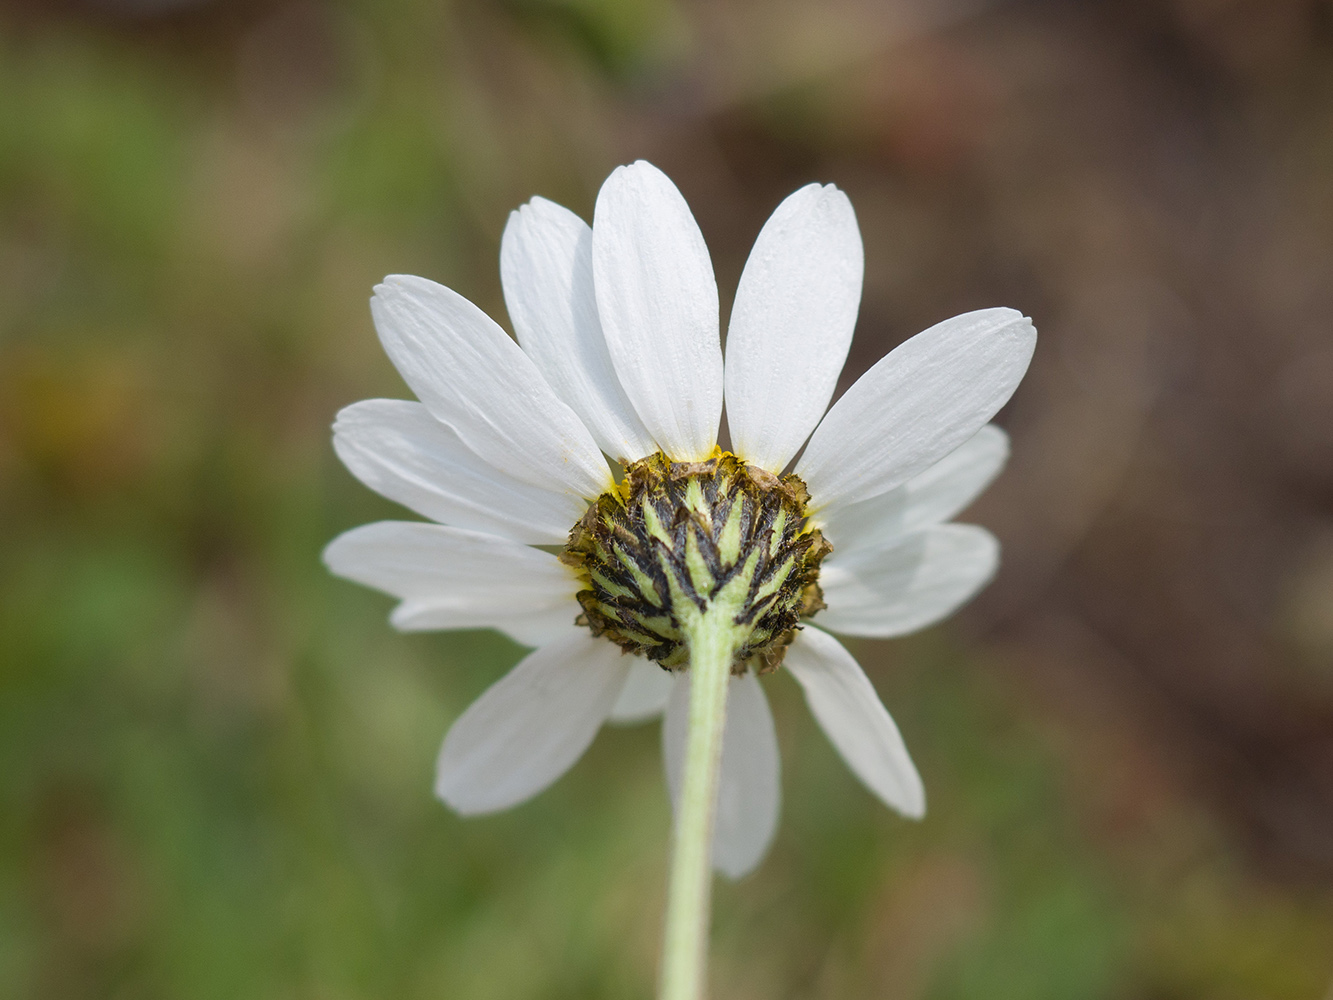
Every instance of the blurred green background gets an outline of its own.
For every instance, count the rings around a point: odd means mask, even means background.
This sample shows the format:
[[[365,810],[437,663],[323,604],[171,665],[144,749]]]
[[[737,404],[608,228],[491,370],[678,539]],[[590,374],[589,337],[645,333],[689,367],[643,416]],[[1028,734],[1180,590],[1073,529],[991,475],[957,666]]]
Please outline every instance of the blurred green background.
[[[1042,336],[1033,370],[1002,419],[1015,439],[1012,467],[970,515],[1004,540],[1001,576],[961,619],[908,640],[854,646],[903,730],[926,780],[932,812],[915,825],[873,803],[827,745],[786,677],[769,682],[783,750],[785,809],[776,847],[755,876],[718,889],[713,976],[717,998],[1322,1000],[1333,968],[1333,5],[1315,0],[1088,0],[1084,3],[732,0],[7,0],[0,8],[0,997],[135,1000],[650,997],[653,988],[669,822],[655,725],[606,730],[571,774],[530,804],[491,818],[462,821],[431,798],[432,760],[448,723],[522,652],[490,632],[404,637],[387,628],[388,599],[327,576],[317,555],[339,530],[401,512],[355,483],[333,458],[327,428],[338,407],[364,397],[408,395],[376,344],[365,300],[384,273],[421,273],[458,289],[501,318],[497,245],[508,211],[537,192],[589,215],[598,184],[614,165],[644,156],[671,173],[693,206],[715,257],[725,310],[751,240],[780,197],[810,180],[839,183],[856,205],[867,247],[866,297],[843,387],[902,338],[960,310],[1006,304],[1034,316]]]

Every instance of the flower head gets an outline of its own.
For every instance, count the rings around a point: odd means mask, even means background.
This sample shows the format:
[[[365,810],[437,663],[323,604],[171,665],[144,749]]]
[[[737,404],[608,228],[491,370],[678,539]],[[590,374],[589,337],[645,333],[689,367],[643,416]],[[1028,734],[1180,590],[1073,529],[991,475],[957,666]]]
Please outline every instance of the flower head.
[[[400,598],[391,620],[403,630],[494,627],[535,649],[455,721],[439,755],[436,791],[462,814],[505,809],[543,790],[578,759],[604,722],[641,720],[662,713],[667,781],[678,795],[691,679],[684,635],[694,617],[722,609],[737,632],[723,747],[713,864],[734,878],[754,868],[768,847],[779,811],[779,761],[773,723],[758,676],[783,666],[799,681],[815,717],[855,774],[888,805],[914,818],[924,813],[923,786],[896,728],[858,664],[829,631],[880,638],[905,634],[944,618],[983,586],[995,572],[999,546],[983,528],[947,523],[997,475],[1007,456],[1007,437],[989,422],[1026,371],[1036,339],[1031,322],[1011,309],[987,309],[941,322],[891,351],[828,409],[852,336],[862,283],[863,251],[850,201],[833,186],[808,185],[784,200],[760,232],[737,288],[723,361],[717,290],[705,243],[680,193],[661,171],[642,161],[613,171],[598,195],[592,228],[564,208],[538,197],[512,214],[501,245],[501,279],[517,342],[461,295],[423,278],[394,276],[376,288],[371,311],[385,349],[420,402],[369,400],[346,408],[335,422],[334,448],[365,484],[437,523],[383,522],[354,529],[332,541],[324,556],[332,571]],[[717,447],[724,396],[733,448]],[[617,483],[607,457],[625,470]]]

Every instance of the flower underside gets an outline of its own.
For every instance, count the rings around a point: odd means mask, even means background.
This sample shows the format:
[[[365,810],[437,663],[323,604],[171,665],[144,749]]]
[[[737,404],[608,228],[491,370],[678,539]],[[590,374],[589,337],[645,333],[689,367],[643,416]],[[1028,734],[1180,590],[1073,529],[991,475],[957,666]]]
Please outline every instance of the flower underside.
[[[575,569],[586,586],[576,596],[584,612],[577,621],[624,648],[674,670],[689,666],[686,637],[690,624],[706,613],[727,615],[737,632],[733,672],[742,673],[750,666],[764,674],[778,667],[801,619],[825,607],[817,581],[820,562],[832,549],[819,531],[807,525],[807,488],[797,475],[777,476],[721,451],[704,462],[673,462],[660,452],[629,465],[619,485],[598,497],[571,531],[561,560]]]

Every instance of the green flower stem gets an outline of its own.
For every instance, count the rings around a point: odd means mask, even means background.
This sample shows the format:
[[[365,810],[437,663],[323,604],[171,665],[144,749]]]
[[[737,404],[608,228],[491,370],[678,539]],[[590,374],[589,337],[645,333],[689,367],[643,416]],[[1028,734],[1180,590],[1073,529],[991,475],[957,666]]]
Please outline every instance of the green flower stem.
[[[676,817],[665,921],[660,1000],[700,1000],[704,997],[712,883],[711,850],[718,792],[729,678],[734,656],[744,643],[747,630],[735,626],[733,607],[715,604],[685,626],[691,679],[688,728],[682,787]]]

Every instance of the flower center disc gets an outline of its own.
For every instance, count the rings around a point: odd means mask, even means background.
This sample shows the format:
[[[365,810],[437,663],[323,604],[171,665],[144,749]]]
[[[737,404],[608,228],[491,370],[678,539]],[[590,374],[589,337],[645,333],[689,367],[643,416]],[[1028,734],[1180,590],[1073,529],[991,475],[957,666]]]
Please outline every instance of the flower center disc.
[[[733,671],[739,673],[752,664],[760,674],[777,668],[801,618],[824,607],[817,581],[819,564],[832,549],[818,530],[808,526],[806,485],[796,475],[777,476],[745,463],[731,453],[719,453],[705,462],[673,463],[660,452],[629,465],[617,488],[600,495],[572,530],[561,560],[576,569],[586,586],[576,596],[584,612],[577,621],[621,646],[671,669],[688,667],[689,654],[682,625],[711,610],[728,612],[734,625],[748,634],[736,655]]]

